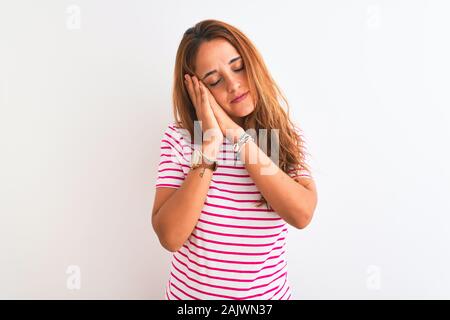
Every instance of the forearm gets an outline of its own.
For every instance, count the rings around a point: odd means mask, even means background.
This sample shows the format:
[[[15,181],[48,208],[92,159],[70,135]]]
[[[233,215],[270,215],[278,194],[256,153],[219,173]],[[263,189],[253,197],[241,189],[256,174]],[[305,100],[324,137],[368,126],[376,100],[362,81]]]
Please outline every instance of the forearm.
[[[258,146],[255,142],[249,141],[241,148],[240,156],[250,176],[261,193],[273,209],[287,222],[293,226],[300,228],[308,224],[314,210],[314,201],[312,193],[306,188],[294,180],[280,169]]]
[[[182,184],[157,212],[154,218],[155,230],[162,245],[169,251],[177,251],[183,244],[191,234],[200,216],[206,197],[212,177],[212,170],[204,168],[198,168],[190,170]]]

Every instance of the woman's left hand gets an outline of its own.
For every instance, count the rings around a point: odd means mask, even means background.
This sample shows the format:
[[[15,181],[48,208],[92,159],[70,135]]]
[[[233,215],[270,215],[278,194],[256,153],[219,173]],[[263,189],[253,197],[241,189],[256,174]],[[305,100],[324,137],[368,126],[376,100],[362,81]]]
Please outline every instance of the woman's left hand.
[[[215,117],[222,131],[223,135],[229,139],[232,139],[232,143],[236,143],[237,141],[245,131],[243,128],[230,118],[230,117],[225,111],[217,102],[212,94],[205,84],[204,87],[206,89],[209,99],[210,105],[213,111]]]

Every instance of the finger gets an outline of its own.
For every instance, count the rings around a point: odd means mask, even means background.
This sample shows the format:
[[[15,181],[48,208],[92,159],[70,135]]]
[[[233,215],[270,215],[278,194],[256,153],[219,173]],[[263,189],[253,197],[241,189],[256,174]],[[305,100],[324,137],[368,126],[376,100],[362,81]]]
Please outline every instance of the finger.
[[[207,99],[209,100],[210,104],[210,105],[213,110],[218,109],[218,105],[214,97],[209,89],[203,84],[204,85],[204,89],[206,93]],[[220,106],[219,109],[221,109]]]
[[[191,99],[192,99],[191,92],[191,84],[188,78],[190,77],[187,74],[184,78],[184,83],[187,91]]]
[[[214,97],[213,97],[211,92],[210,91],[202,81],[200,81],[200,82],[202,86],[203,91],[206,98],[209,102],[210,106],[213,107],[214,103],[211,102],[215,101]]]
[[[209,97],[212,97],[212,95],[204,83],[200,81],[200,88],[202,95],[202,100],[207,104],[208,108],[208,110],[212,111],[213,122],[218,126],[219,126],[216,116],[218,115],[214,112],[214,106],[213,108],[214,103],[212,103],[213,100]]]
[[[203,107],[202,111],[212,115],[211,105],[206,91],[207,91],[203,83],[199,82],[199,87],[201,103],[202,109]]]
[[[197,109],[197,99],[194,90],[192,79],[188,74],[187,76],[187,80],[185,77],[185,84],[192,103],[193,104],[195,109]]]
[[[199,84],[198,80],[196,76],[193,76],[192,78],[193,82],[194,90],[196,97],[197,101],[201,102],[201,98]]]
[[[207,96],[208,98],[212,102],[214,101],[215,102],[215,99],[211,92],[206,86],[203,82],[203,85]],[[213,103],[211,103],[211,107],[212,106],[215,104]]]
[[[200,83],[200,90],[202,101],[202,103],[207,103],[208,101],[208,96],[207,91],[203,83],[201,81]]]

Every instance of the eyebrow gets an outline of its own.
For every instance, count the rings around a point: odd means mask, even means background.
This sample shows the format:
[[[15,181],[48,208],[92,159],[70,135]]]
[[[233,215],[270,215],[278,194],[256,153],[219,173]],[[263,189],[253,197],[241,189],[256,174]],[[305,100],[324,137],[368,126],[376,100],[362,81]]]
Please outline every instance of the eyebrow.
[[[201,80],[203,81],[204,79],[213,74],[217,72],[216,68],[215,70],[210,71],[205,74]],[[229,61],[229,64],[231,64],[236,61],[242,58],[239,56],[234,58]]]

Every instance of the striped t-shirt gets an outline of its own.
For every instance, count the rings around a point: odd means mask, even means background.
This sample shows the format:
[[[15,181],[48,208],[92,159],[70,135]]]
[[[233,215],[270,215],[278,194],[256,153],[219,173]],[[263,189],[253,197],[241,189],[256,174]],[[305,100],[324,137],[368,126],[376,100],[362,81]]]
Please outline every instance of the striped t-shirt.
[[[198,221],[192,233],[180,249],[173,253],[164,299],[172,300],[211,299],[224,299],[243,300],[247,299],[276,300],[287,300],[291,298],[292,288],[288,278],[288,270],[286,248],[286,240],[288,232],[288,225],[275,211],[264,204],[260,207],[256,207],[261,195],[242,162],[234,159],[235,154],[230,143],[225,137],[218,156],[218,168],[213,174],[207,196]],[[181,129],[174,123],[170,123],[161,139],[160,152],[160,160],[155,187],[166,187],[179,188],[190,170],[190,163],[193,146],[187,130]],[[293,177],[298,176],[311,177],[305,169],[288,173]]]

